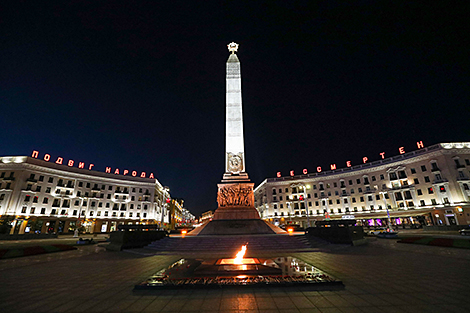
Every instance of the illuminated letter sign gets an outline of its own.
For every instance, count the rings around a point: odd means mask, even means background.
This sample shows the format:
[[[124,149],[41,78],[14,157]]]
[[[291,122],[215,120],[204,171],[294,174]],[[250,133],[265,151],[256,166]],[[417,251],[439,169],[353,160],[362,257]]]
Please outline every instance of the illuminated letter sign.
[[[126,175],[130,172],[128,170],[124,170],[123,173],[123,175]]]
[[[111,167],[106,167],[105,171],[106,173],[110,173],[111,171]]]
[[[94,165],[95,164],[90,164],[89,166],[89,170],[91,170]]]
[[[294,171],[292,169],[290,172],[290,176],[294,176]]]
[[[85,164],[84,162],[79,162],[78,168],[84,168]]]
[[[55,163],[60,164],[64,163],[63,162],[63,158],[62,157],[58,157],[58,158]]]
[[[369,160],[368,159],[367,157],[363,157],[363,163],[365,163]]]
[[[381,155],[382,159],[384,159],[384,156],[385,152],[380,153],[378,154]]]
[[[47,161],[49,161],[51,157],[49,154],[45,154],[44,156],[44,160]]]
[[[68,162],[68,166],[73,167],[74,163],[74,161],[73,160],[69,160]]]
[[[134,176],[137,176],[137,172],[136,171],[132,171],[131,175],[132,173],[132,176],[136,177]]]
[[[331,170],[335,170],[336,168],[336,164],[331,164],[330,167]]]
[[[417,142],[417,146],[419,149],[424,148],[424,145],[422,141],[418,141],[420,142]]]
[[[154,175],[152,172],[149,176],[150,179],[154,179]]]
[[[277,172],[277,177],[281,177],[281,172]]]
[[[399,152],[400,154],[404,154],[405,152],[404,147],[400,147],[399,150]]]
[[[351,161],[346,161],[346,163],[347,167],[351,167],[352,165],[351,166]]]
[[[116,169],[114,173],[114,174],[118,175],[119,173],[119,169]]]
[[[35,151],[35,149],[32,153],[32,157],[35,158],[39,157],[38,156],[38,151]]]
[[[144,172],[142,172],[140,177],[143,178],[147,177],[146,176],[146,173]]]
[[[303,174],[306,174],[304,175],[308,174],[308,173],[307,169],[303,169]]]
[[[322,170],[323,169],[319,166],[318,168],[317,166],[317,172],[321,172]]]

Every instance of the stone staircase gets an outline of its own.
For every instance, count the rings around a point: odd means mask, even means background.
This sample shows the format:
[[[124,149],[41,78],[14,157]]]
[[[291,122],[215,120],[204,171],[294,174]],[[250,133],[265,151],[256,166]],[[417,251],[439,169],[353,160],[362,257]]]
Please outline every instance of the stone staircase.
[[[303,235],[296,235],[292,236],[286,235],[277,235],[255,235],[233,236],[188,236],[184,238],[178,237],[168,237],[153,242],[144,249],[162,252],[186,252],[203,253],[224,252],[232,254],[239,250],[241,246],[248,243],[248,251],[253,252],[265,252],[282,251],[295,252],[318,251],[318,248],[324,245],[323,241],[319,240],[317,244],[308,239]]]

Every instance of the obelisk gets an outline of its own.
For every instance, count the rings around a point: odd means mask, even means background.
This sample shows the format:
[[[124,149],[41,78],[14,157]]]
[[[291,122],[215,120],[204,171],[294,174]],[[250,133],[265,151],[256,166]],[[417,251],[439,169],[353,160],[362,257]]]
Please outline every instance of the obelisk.
[[[225,172],[223,176],[222,183],[218,184],[218,208],[215,212],[214,219],[260,219],[259,214],[254,205],[254,195],[253,188],[254,184],[250,181],[245,169],[242,104],[241,87],[241,77],[240,62],[237,56],[238,44],[233,42],[228,45],[228,48],[231,53],[226,64],[226,133],[225,156]]]
[[[218,188],[217,200],[218,206],[212,220],[192,231],[189,235],[225,235],[270,234],[285,232],[266,221],[261,220],[259,214],[254,205],[254,184],[249,179],[245,166],[243,127],[240,62],[236,53],[239,45],[233,42],[227,46],[231,53],[226,64],[226,132],[225,155],[225,169],[221,183],[217,184]]]
[[[244,139],[243,132],[243,119],[242,108],[241,85],[241,77],[240,62],[237,56],[238,44],[233,42],[228,45],[228,48],[231,53],[226,64],[226,132],[225,155],[225,169],[224,180],[233,180],[233,179],[250,181],[245,171]]]

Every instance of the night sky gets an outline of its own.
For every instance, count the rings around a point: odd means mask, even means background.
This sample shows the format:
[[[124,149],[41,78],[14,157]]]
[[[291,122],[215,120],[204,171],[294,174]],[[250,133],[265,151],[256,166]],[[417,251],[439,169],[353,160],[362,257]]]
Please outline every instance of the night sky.
[[[469,120],[470,89],[469,84],[469,1],[351,1],[295,1],[296,5],[270,1],[12,1],[0,4],[0,124],[0,155],[31,155],[32,150],[93,164],[101,172],[107,167],[152,172],[162,184],[170,187],[172,196],[185,198],[185,207],[195,214],[216,208],[217,185],[224,173],[225,125],[225,64],[229,55],[227,44],[234,41],[240,44],[238,55],[241,61],[246,163],[247,172],[256,185],[280,171],[286,177],[291,169],[298,175],[304,167],[313,173],[318,165],[324,168],[335,162],[340,169],[349,160],[357,166],[365,155],[372,161],[379,159],[382,151],[387,156],[398,155],[398,148],[402,146],[408,151],[415,150],[417,140],[428,146],[439,142],[470,141]]]

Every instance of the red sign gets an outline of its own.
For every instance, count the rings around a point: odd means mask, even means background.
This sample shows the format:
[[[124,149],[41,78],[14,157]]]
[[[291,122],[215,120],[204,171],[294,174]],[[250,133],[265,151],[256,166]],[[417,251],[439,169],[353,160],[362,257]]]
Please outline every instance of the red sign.
[[[424,148],[424,145],[422,141],[417,141],[419,142],[416,142],[418,149],[420,149]],[[400,154],[404,154],[406,153],[404,147],[399,147],[399,149],[398,150]],[[337,169],[336,164],[330,164],[330,168],[331,170],[335,170]],[[369,161],[368,157],[364,157],[363,156],[362,161],[364,164],[368,162]],[[322,168],[323,167],[319,166],[315,169],[318,173],[322,172]],[[378,153],[381,157],[381,159],[385,159],[385,152]],[[351,161],[346,161],[346,166],[348,167],[352,167]],[[289,173],[291,177],[295,176],[294,170],[291,170]],[[304,175],[308,174],[308,170],[304,168],[302,172]],[[277,172],[276,175],[278,177],[282,177],[281,172]]]
[[[140,176],[137,171],[130,171],[126,169],[122,171],[122,175],[126,175],[130,173],[131,176],[136,177],[138,176],[142,178],[146,178],[147,176],[146,172],[142,172],[141,171]],[[75,164],[77,168],[84,169],[85,167],[85,163],[83,162],[76,162],[73,160],[67,160],[69,161],[65,164],[70,167],[74,167]],[[64,160],[62,157],[58,157],[56,161],[55,162],[56,164],[65,165]],[[49,154],[45,154],[43,157],[44,161],[48,162],[51,160],[51,156]],[[38,151],[34,150],[32,153],[31,157],[35,158],[37,159],[39,155]],[[115,176],[120,174],[120,170],[115,168],[114,172]],[[106,167],[105,172],[107,173],[111,173],[111,167]],[[94,164],[89,164],[87,168],[91,171],[94,166]],[[150,173],[148,177],[150,179],[155,179],[154,174]]]

